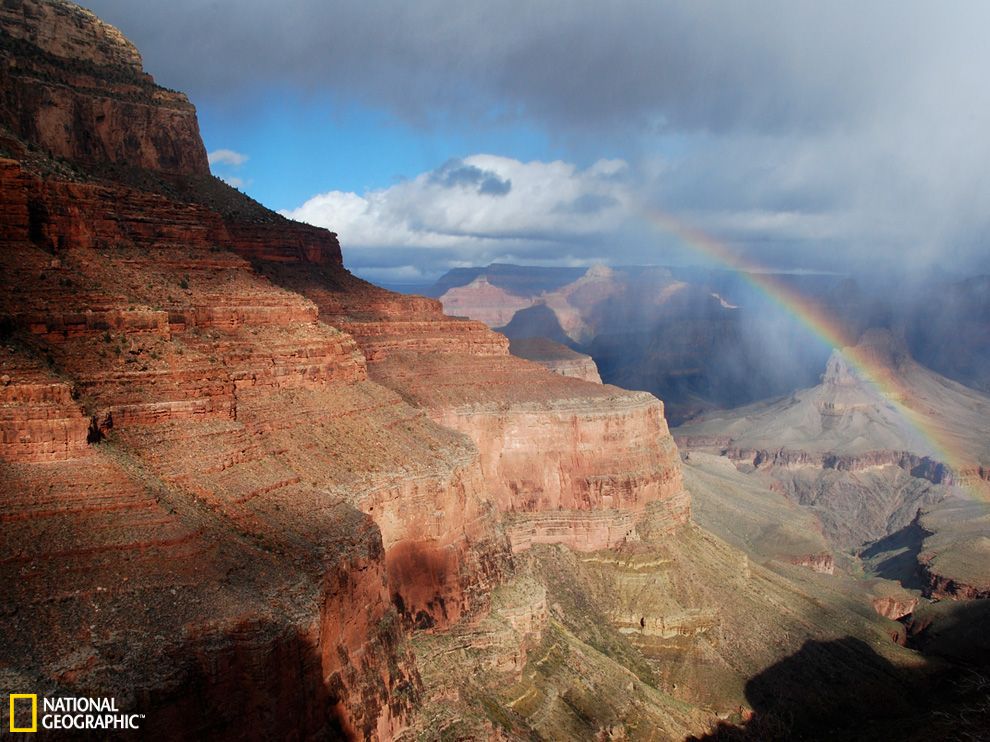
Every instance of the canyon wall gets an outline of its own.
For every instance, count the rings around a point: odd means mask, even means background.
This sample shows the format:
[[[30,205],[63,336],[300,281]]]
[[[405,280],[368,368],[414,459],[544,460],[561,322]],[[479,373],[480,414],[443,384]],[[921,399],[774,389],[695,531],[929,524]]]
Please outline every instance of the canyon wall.
[[[988,595],[987,529],[990,518],[983,478],[990,399],[915,363],[910,356],[905,343],[886,330],[867,330],[855,348],[833,353],[818,386],[735,410],[714,413],[678,428],[678,443],[688,451],[708,451],[726,458],[755,480],[781,493],[814,514],[834,547],[855,551],[882,575],[901,580],[932,598],[976,598]],[[911,547],[900,559],[898,570],[888,571],[894,554],[885,552],[900,540]],[[885,614],[900,610],[883,605]],[[856,366],[847,357],[860,359]]]
[[[716,452],[734,462],[749,465],[755,468],[774,468],[791,469],[816,468],[847,472],[861,472],[889,466],[896,467],[934,484],[954,484],[956,478],[954,473],[944,464],[928,457],[905,451],[878,450],[855,454],[843,454],[802,451],[785,447],[770,449],[743,448],[732,445],[732,439],[726,436],[678,436],[674,437],[678,445],[689,450]]]
[[[489,489],[501,511],[507,514],[507,526],[515,551],[536,543],[564,543],[580,551],[614,547],[633,537],[638,517],[649,503],[663,501],[674,513],[674,522],[686,522],[690,510],[678,467],[678,455],[668,434],[659,401],[646,394],[616,396],[607,405],[590,403],[587,399],[557,400],[552,404],[521,403],[502,409],[471,404],[438,410],[435,419],[444,425],[466,433],[477,443],[486,480],[495,484]]]
[[[132,44],[88,12],[60,0],[13,0],[0,8],[0,216],[0,516],[4,529],[0,577],[14,587],[0,621],[4,634],[26,638],[4,649],[0,664],[30,686],[51,693],[112,695],[148,716],[148,732],[227,739],[277,735],[289,724],[303,737],[395,738],[409,724],[422,690],[409,631],[438,632],[485,615],[492,591],[512,574],[515,553],[535,543],[559,542],[580,550],[613,547],[636,537],[635,525],[648,514],[670,531],[688,520],[689,503],[661,405],[655,398],[560,376],[508,354],[508,341],[480,323],[444,317],[436,300],[394,295],[346,273],[335,234],[278,217],[210,176],[193,108],[183,95],[155,86]]]
[[[533,305],[533,299],[515,295],[492,284],[482,275],[466,286],[451,288],[439,297],[445,313],[455,316],[461,316],[480,321],[492,328],[503,326],[510,322],[515,312]]]
[[[511,356],[507,339],[478,322],[446,317],[436,299],[400,296],[363,282],[344,270],[336,234],[283,219],[210,176],[192,107],[182,95],[153,85],[132,45],[89,13],[61,0],[9,0],[0,11],[0,217],[0,581],[9,588],[0,611],[0,632],[19,639],[0,648],[0,684],[50,695],[114,696],[124,709],[147,714],[145,731],[157,737],[236,739],[302,738],[618,738],[646,733],[676,738],[703,732],[716,715],[744,714],[746,679],[839,626],[892,660],[907,660],[867,604],[850,609],[827,575],[775,561],[786,578],[689,522],[691,503],[660,400],[567,374],[569,361],[542,364]],[[566,297],[570,307],[592,306],[614,294],[613,276],[594,269]],[[827,573],[830,558],[815,545],[783,555]],[[932,543],[933,570],[945,555]]]
[[[656,502],[669,510],[671,528],[688,521],[690,506],[681,478],[677,451],[664,419],[662,403],[653,396],[547,373],[543,368],[508,354],[508,341],[478,322],[445,318],[436,300],[398,296],[351,278],[334,280],[358,285],[344,292],[333,292],[296,266],[281,265],[272,279],[314,300],[323,315],[352,335],[368,357],[369,378],[398,392],[407,402],[426,411],[435,422],[466,434],[477,447],[487,494],[505,516],[506,529],[516,551],[534,543],[564,543],[583,551],[611,547],[634,535],[634,527],[646,505]]]
[[[142,69],[140,53],[118,31],[76,5],[29,0],[13,0],[0,6],[0,22],[3,26],[4,72],[0,86],[5,103],[0,112],[0,123],[25,142],[41,148],[53,157],[100,166],[113,165],[182,174],[209,174],[206,151],[200,138],[195,112],[185,95],[158,87]]]

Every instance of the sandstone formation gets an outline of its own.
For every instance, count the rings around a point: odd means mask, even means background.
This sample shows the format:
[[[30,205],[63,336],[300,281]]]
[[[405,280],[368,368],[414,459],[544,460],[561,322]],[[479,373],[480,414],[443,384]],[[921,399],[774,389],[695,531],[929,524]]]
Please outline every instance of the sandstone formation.
[[[353,289],[333,292],[294,265],[279,264],[270,273],[276,281],[314,300],[322,315],[355,338],[369,360],[369,376],[428,413],[435,422],[467,435],[478,448],[482,476],[492,501],[506,517],[506,527],[515,550],[531,543],[563,542],[584,550],[614,545],[632,536],[637,514],[654,501],[666,509],[672,526],[686,522],[690,503],[682,485],[675,447],[664,420],[662,403],[653,396],[566,378],[508,354],[508,341],[479,323],[446,318],[437,301],[395,295],[351,278],[332,280]]]
[[[0,7],[0,21],[3,27],[5,56],[0,87],[4,101],[0,124],[24,142],[43,150],[48,156],[93,166],[112,165],[173,173],[208,175],[209,169],[194,110],[185,95],[158,87],[142,69],[140,53],[119,32],[84,9],[70,4],[13,0]],[[105,84],[109,76],[114,84]]]
[[[873,605],[878,614],[886,617],[895,620],[911,615],[917,606],[919,602],[918,598],[911,596],[896,596],[886,595],[873,599]]]
[[[828,352],[812,343],[807,353],[806,329],[780,316],[779,308],[765,307],[766,298],[753,296],[751,288],[729,280],[731,273],[651,266],[623,267],[593,266],[587,270],[492,264],[487,267],[454,269],[437,281],[433,290],[449,311],[492,323],[496,317],[505,318],[498,330],[514,340],[546,338],[592,356],[604,381],[626,388],[648,391],[664,399],[668,420],[675,425],[707,409],[734,406],[815,381]],[[767,354],[767,335],[782,350],[775,356]],[[719,290],[738,298],[726,300]]]
[[[543,293],[554,291],[578,279],[587,271],[583,268],[573,267],[522,266],[510,264],[495,263],[480,267],[453,268],[439,278],[427,292],[428,296],[439,297],[452,289],[465,286],[482,276],[491,284],[515,296],[536,297]]]
[[[486,268],[454,270],[437,282],[438,295],[446,312],[480,320],[492,327],[504,327],[507,335],[514,339],[546,336],[556,341],[560,338],[539,331],[545,313],[551,316],[568,343],[588,343],[602,333],[626,333],[650,329],[661,318],[681,315],[700,306],[734,308],[710,293],[686,282],[675,280],[669,270],[657,267],[613,268],[598,263],[575,276],[575,269],[543,269],[520,266],[492,265]]]
[[[531,308],[540,308],[551,315],[570,343],[587,344],[602,332],[628,332],[649,326],[662,316],[678,312],[684,298],[695,298],[695,291],[685,283],[674,280],[667,269],[653,267],[630,269],[615,269],[599,264],[590,267],[575,280],[553,289],[527,295]],[[511,322],[504,323],[507,334],[514,338],[538,337],[547,335],[538,331],[541,315],[524,306],[515,312]]]

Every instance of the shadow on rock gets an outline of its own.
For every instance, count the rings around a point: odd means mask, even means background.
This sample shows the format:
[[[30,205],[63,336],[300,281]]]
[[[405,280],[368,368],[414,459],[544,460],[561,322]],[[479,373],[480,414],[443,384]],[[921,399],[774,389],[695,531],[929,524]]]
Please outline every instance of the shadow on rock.
[[[921,526],[919,522],[920,515],[916,515],[913,521],[903,528],[877,541],[861,552],[860,557],[871,565],[872,571],[878,576],[898,582],[906,589],[922,590],[926,585],[917,561],[925,538],[933,534]]]
[[[746,684],[746,696],[754,714],[749,720],[739,724],[722,722],[705,736],[687,738],[686,742],[779,740],[891,740],[918,742],[931,739],[973,741],[990,739],[990,657],[983,646],[990,635],[990,605],[956,603],[927,618],[935,639],[929,639],[926,664],[917,668],[896,667],[861,640],[849,637],[827,642],[809,641],[796,653],[767,668]],[[975,637],[981,637],[968,658],[959,648]]]
[[[265,621],[246,621],[236,629],[221,636],[204,637],[199,646],[169,660],[168,666],[182,668],[174,675],[172,688],[160,687],[144,695],[135,705],[147,711],[147,721],[140,736],[153,739],[269,740],[282,739],[344,740],[357,738],[340,713],[340,688],[323,678],[319,652],[310,640],[293,630]]]

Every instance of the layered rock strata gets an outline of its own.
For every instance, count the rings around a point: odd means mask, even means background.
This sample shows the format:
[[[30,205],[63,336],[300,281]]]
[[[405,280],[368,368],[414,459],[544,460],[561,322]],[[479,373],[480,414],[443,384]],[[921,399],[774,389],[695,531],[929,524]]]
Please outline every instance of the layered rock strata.
[[[284,220],[210,177],[193,109],[184,96],[155,86],[130,43],[89,13],[59,0],[13,0],[2,7],[0,141],[0,514],[4,527],[0,579],[14,586],[0,618],[4,635],[26,637],[3,651],[4,674],[42,692],[115,697],[148,717],[146,730],[161,736],[271,737],[290,726],[302,737],[394,738],[409,724],[423,687],[407,640],[411,627],[434,632],[485,613],[491,591],[512,571],[512,550],[548,540],[587,550],[629,541],[643,513],[672,529],[689,517],[676,455],[658,399],[561,377],[508,354],[508,341],[479,323],[445,318],[437,300],[391,295],[345,272],[335,234]]]
[[[990,562],[990,504],[974,498],[950,498],[918,514],[917,520],[923,539],[919,548],[918,559],[922,584],[927,594],[937,599],[990,599],[990,574],[987,566]]]
[[[844,454],[811,452],[783,447],[772,449],[743,448],[732,445],[732,439],[724,436],[707,436],[675,435],[676,444],[684,449],[715,453],[739,464],[748,465],[756,469],[819,469],[843,472],[863,472],[888,467],[896,467],[914,476],[936,484],[956,484],[955,474],[944,464],[934,459],[907,451],[874,450],[858,454]]]
[[[477,446],[487,491],[503,514],[513,547],[517,551],[533,543],[565,543],[574,548],[590,550],[612,546],[634,537],[633,526],[649,503],[668,509],[671,528],[689,519],[690,503],[681,479],[677,451],[663,416],[663,404],[650,394],[632,392],[555,375],[508,353],[508,341],[478,322],[453,320],[442,315],[438,302],[420,297],[398,296],[351,278],[337,278],[321,283],[297,266],[280,265],[270,274],[274,280],[312,299],[326,316],[356,339],[368,358],[370,378],[394,390],[441,425],[465,433]],[[348,286],[347,291],[332,291],[327,285]]]
[[[789,500],[783,492],[767,486],[741,471],[726,458],[696,451],[682,453],[685,481],[691,493],[694,520],[701,526],[751,555],[753,559],[763,562],[768,559],[804,566],[829,575],[835,572],[834,557],[815,517]]]

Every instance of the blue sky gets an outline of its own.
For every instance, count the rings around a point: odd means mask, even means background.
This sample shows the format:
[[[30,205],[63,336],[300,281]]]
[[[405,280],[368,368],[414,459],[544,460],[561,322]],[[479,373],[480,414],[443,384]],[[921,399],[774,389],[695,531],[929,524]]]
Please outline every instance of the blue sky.
[[[213,171],[264,204],[277,210],[296,208],[312,195],[333,189],[359,192],[383,188],[433,169],[446,161],[478,152],[498,152],[522,160],[561,157],[563,148],[554,148],[542,131],[519,122],[512,125],[459,127],[451,125],[419,126],[402,121],[386,110],[287,89],[243,93],[236,101],[203,99],[197,106],[202,136],[209,152],[228,148],[249,158],[242,165],[216,164]]]
[[[990,155],[990,88],[983,77],[990,66],[990,4],[971,0],[940,6],[920,1],[754,0],[750,2],[639,0],[473,0],[396,3],[372,0],[143,0],[93,0],[88,5],[138,44],[148,70],[164,85],[185,91],[198,108],[207,150],[238,153],[214,160],[214,172],[274,209],[338,232],[350,268],[378,280],[426,280],[452,267],[497,261],[576,265],[594,262],[667,264],[697,259],[672,235],[657,229],[645,215],[659,209],[767,267],[830,270],[979,271],[990,251],[990,185],[984,171]]]

